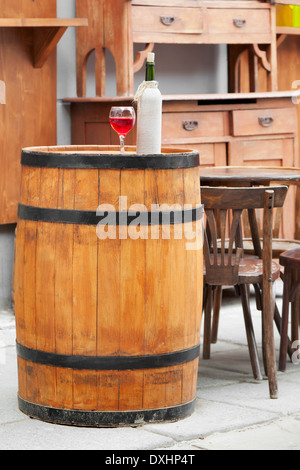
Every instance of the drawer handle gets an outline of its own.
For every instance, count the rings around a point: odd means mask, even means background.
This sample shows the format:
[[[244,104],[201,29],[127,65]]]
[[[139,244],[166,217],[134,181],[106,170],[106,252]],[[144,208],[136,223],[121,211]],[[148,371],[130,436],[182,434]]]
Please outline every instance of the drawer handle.
[[[263,116],[258,118],[259,122],[259,124],[263,127],[268,127],[272,126],[274,122],[274,118],[271,116]]]
[[[160,20],[162,24],[166,26],[170,26],[174,23],[175,19],[175,17],[173,16],[160,16]]]
[[[199,124],[197,120],[193,121],[190,121],[187,120],[183,121],[183,128],[187,131],[193,131],[197,129]]]
[[[233,21],[234,25],[238,28],[242,28],[246,26],[246,19],[234,18]]]

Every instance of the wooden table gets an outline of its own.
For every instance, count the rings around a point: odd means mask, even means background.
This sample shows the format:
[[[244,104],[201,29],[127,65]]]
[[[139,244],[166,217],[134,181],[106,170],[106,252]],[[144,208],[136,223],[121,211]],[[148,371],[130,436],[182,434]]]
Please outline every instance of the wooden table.
[[[290,234],[293,229],[295,239],[300,240],[300,206],[299,202],[300,190],[300,168],[264,167],[236,167],[221,167],[201,168],[201,172],[200,181],[202,186],[240,186],[252,186],[261,185],[268,186],[272,183],[285,184],[298,187],[296,188],[290,188],[286,202],[293,212],[287,211],[283,211],[282,218],[282,232],[283,238],[286,233]],[[291,213],[296,215],[291,217]]]
[[[273,182],[285,184],[291,184],[300,186],[300,168],[287,168],[249,167],[245,166],[243,167],[226,167],[222,167],[202,168],[200,177],[201,185],[218,186],[222,185],[231,186],[252,186],[263,185],[268,186]]]

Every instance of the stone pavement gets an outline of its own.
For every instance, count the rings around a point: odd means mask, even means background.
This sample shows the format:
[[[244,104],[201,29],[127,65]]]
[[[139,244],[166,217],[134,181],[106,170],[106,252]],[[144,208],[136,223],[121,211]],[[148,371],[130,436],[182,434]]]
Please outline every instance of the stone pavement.
[[[194,450],[275,450],[300,450],[300,365],[288,362],[288,372],[278,374],[279,392],[279,400],[269,400],[267,379],[258,383],[253,380],[247,346],[242,312],[239,299],[235,297],[232,290],[225,291],[220,323],[219,342],[212,346],[212,358],[208,361],[200,360],[197,393],[197,403],[195,412],[189,418],[173,423],[148,424],[140,427],[104,428],[80,428],[50,424],[28,418],[17,409],[17,367],[15,345],[15,326],[12,312],[0,312],[0,450],[107,450],[111,451],[132,450],[160,450],[177,451]],[[261,328],[260,313],[256,311],[254,302],[252,298],[253,318],[258,345],[261,346]],[[281,309],[282,293],[282,286],[280,281],[276,285],[278,305]],[[279,337],[276,331],[276,345],[278,350]]]

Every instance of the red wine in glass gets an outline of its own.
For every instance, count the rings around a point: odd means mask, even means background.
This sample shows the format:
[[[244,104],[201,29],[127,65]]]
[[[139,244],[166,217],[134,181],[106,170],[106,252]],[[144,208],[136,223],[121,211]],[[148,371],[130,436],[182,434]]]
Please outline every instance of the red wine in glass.
[[[109,120],[111,125],[114,130],[118,133],[120,141],[120,150],[122,154],[125,150],[124,146],[125,138],[129,131],[133,128],[135,124],[136,118],[135,112],[133,107],[112,107],[110,111]]]

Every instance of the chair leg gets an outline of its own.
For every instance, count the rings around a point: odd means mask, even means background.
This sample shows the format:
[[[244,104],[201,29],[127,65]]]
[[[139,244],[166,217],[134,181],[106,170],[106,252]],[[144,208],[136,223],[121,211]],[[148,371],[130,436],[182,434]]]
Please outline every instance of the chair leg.
[[[203,359],[210,359],[210,355],[211,335],[211,321],[212,299],[212,288],[211,286],[207,286],[206,291],[206,297],[204,309],[204,328],[203,349]]]
[[[212,345],[217,343],[218,335],[219,319],[220,315],[220,311],[222,300],[222,286],[217,286],[214,293],[213,310],[213,317],[212,328],[211,341]]]
[[[246,285],[241,285],[240,287],[241,293],[241,297],[244,315],[244,318],[246,330],[248,345],[250,357],[254,378],[259,381],[263,380],[260,368],[258,355],[257,346],[255,338],[251,314],[249,301],[248,290]]]
[[[285,268],[284,281],[283,304],[282,312],[281,335],[280,345],[279,366],[279,370],[283,372],[286,370],[286,359],[288,347],[288,328],[289,310],[290,298],[291,276],[291,272],[289,268]]]
[[[280,335],[281,335],[282,321],[277,304],[275,302],[275,314],[274,321],[275,319],[275,324]],[[292,360],[292,356],[294,352],[294,348],[292,348],[292,343],[289,337],[288,339],[288,349],[287,351],[290,359]]]
[[[261,292],[261,288],[259,284],[253,284],[254,289],[255,291],[256,303],[256,307],[258,311],[262,311],[262,303]]]

